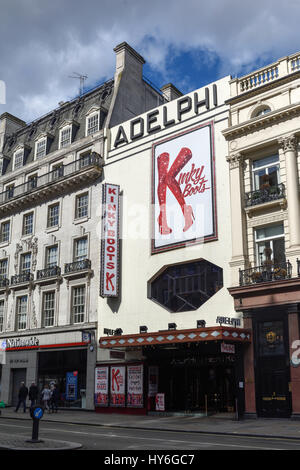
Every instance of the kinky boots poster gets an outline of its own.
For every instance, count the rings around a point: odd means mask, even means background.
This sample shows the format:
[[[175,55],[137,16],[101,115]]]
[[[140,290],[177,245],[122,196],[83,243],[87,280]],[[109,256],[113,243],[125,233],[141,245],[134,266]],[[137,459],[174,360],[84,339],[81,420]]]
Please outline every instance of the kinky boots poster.
[[[153,173],[152,180],[152,209],[153,213],[152,228],[152,253],[168,250],[192,243],[199,243],[217,239],[216,217],[215,172],[213,133],[213,122],[205,124],[181,133],[171,138],[160,141],[153,145],[152,156]]]

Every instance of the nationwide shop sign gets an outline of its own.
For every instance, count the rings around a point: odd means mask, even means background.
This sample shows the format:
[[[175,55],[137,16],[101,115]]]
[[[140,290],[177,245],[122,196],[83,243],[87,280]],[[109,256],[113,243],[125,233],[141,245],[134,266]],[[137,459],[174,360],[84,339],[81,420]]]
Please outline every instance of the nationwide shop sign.
[[[127,367],[127,407],[143,407],[143,365],[133,365]]]
[[[100,291],[100,295],[103,297],[118,297],[119,293],[119,216],[120,202],[119,204],[120,186],[106,183],[103,185],[102,204],[102,230],[101,253]]]
[[[192,243],[199,243],[217,239],[216,214],[214,144],[214,135],[213,122],[205,124],[178,134],[173,137],[158,142],[153,145],[152,156],[153,171],[152,182],[152,253],[165,251]]]
[[[108,392],[109,372],[109,368],[107,367],[96,367],[95,372],[95,405],[100,406],[108,406]]]
[[[110,405],[113,407],[125,407],[125,374],[126,370],[125,366],[113,366],[110,370]]]

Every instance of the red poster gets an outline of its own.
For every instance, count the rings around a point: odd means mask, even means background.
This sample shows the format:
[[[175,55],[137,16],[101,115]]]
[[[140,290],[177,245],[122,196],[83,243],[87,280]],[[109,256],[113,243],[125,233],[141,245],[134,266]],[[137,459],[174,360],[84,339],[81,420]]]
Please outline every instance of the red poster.
[[[127,367],[127,407],[143,407],[143,365],[133,365]]]
[[[124,366],[113,366],[111,368],[111,372],[110,379],[111,377],[110,396],[110,405],[114,407],[125,407],[125,370],[126,370]]]
[[[108,367],[97,367],[95,370],[95,405],[100,406],[108,406]]]

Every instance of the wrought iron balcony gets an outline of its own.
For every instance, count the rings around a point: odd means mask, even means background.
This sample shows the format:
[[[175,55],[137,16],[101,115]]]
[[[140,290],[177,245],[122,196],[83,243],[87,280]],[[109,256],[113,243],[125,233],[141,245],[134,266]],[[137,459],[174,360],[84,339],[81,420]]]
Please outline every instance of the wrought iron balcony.
[[[265,264],[244,270],[239,270],[239,280],[240,286],[251,285],[253,284],[274,281],[289,279],[292,277],[292,266],[290,262],[286,261],[287,262]],[[298,275],[300,275],[299,272],[299,263],[298,266]]]
[[[48,267],[44,269],[40,270],[37,271],[37,280],[41,280],[51,278],[60,276],[61,272],[61,268],[57,266],[51,266],[53,267]]]
[[[9,279],[5,276],[1,276],[0,279],[0,288],[6,288],[9,284]]]
[[[12,286],[24,283],[28,283],[32,281],[33,281],[34,277],[32,273],[28,272],[23,272],[23,273],[16,275],[12,276],[11,279],[11,284]]]
[[[91,269],[91,262],[89,259],[85,259],[83,260],[77,261],[70,263],[66,263],[65,266],[64,274],[69,274],[87,270]]]
[[[103,162],[102,163],[102,158],[99,154],[92,152],[82,158],[63,166],[56,168],[52,171],[28,181],[22,184],[6,190],[0,193],[0,212],[3,212],[12,209],[18,208],[23,201],[27,203],[28,200],[34,200],[42,195],[44,197],[48,194],[50,195],[73,184],[76,185],[86,178],[88,179],[97,177],[101,171]]]
[[[263,188],[253,191],[246,193],[245,198],[245,207],[251,207],[256,205],[274,201],[285,198],[285,187],[282,183],[277,185]]]

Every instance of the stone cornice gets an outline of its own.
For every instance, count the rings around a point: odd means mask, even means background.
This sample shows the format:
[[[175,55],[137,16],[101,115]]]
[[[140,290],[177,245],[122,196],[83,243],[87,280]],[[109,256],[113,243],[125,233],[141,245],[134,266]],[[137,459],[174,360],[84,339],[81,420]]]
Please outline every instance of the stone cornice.
[[[260,117],[253,118],[240,124],[233,126],[229,127],[221,132],[227,140],[248,134],[250,132],[256,131],[267,127],[271,124],[277,123],[281,120],[295,117],[300,114],[300,102],[295,105],[290,105],[286,107],[268,113]]]

